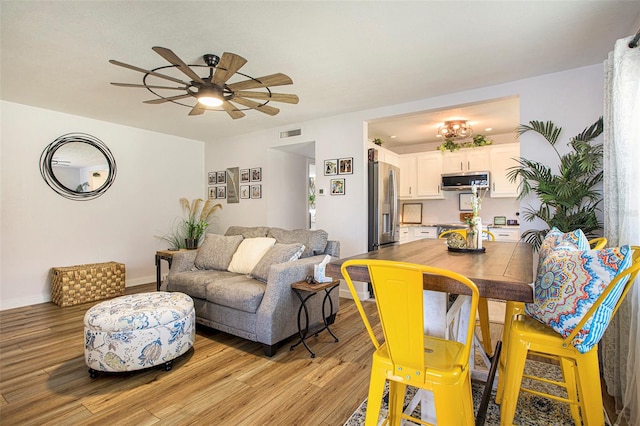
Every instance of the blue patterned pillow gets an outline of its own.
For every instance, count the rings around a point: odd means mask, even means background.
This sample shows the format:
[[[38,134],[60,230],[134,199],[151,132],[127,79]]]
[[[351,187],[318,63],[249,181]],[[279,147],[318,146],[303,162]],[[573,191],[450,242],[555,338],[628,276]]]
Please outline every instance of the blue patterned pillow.
[[[590,250],[590,245],[585,235],[581,229],[578,229],[568,233],[563,233],[554,226],[546,235],[538,251],[539,257],[539,266],[540,266],[548,254],[555,250],[561,249],[570,250]]]
[[[540,264],[534,290],[534,303],[524,305],[528,315],[549,326],[564,337],[569,335],[609,284],[619,272],[630,266],[632,259],[630,247],[626,246],[596,250],[553,250]],[[579,352],[586,353],[599,342],[611,318],[612,312],[620,296],[628,277],[617,282],[615,288],[571,342]]]

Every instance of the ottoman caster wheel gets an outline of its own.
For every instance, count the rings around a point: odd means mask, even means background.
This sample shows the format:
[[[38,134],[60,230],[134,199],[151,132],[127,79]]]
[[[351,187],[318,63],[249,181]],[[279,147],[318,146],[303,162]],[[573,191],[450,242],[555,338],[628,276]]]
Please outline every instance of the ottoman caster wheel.
[[[95,370],[91,368],[88,369],[90,370],[88,370],[90,378],[94,379],[95,378],[98,376],[98,372]]]
[[[164,364],[164,370],[167,371],[171,371],[172,369],[172,361],[169,361]]]

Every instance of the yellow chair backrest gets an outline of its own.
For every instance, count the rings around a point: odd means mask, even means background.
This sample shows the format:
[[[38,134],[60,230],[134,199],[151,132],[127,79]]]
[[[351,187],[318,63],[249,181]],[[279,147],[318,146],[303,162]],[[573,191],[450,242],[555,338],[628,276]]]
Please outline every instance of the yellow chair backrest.
[[[465,239],[467,234],[467,230],[465,229],[453,229],[455,230],[450,230],[442,232],[438,237],[440,239],[448,237],[450,234],[454,233],[458,233],[464,237]],[[495,236],[492,232],[483,229],[483,233],[487,235],[489,241],[495,241]]]
[[[416,371],[424,371],[425,366],[424,347],[423,300],[423,286],[424,274],[436,275],[447,281],[452,280],[461,283],[469,289],[471,294],[471,304],[468,324],[474,325],[479,295],[477,286],[469,279],[459,274],[444,269],[408,263],[379,260],[361,260],[357,259],[344,262],[341,269],[376,350],[382,345],[376,337],[361,304],[347,269],[352,266],[364,266],[368,268],[385,340],[393,364]],[[465,347],[459,359],[468,361],[473,340],[474,327],[469,325],[465,340]]]
[[[591,240],[588,241],[591,248],[591,249],[598,250],[605,248],[605,247],[607,243],[607,239],[603,237],[599,237],[601,238],[595,238]]]

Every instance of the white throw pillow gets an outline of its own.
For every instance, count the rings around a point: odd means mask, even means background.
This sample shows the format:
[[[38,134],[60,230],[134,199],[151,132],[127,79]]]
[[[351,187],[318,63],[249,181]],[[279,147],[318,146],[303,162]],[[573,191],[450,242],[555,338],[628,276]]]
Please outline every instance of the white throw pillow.
[[[275,243],[277,241],[273,238],[259,237],[257,238],[250,238],[244,239],[237,249],[233,256],[228,268],[228,271],[236,273],[249,274],[260,260]]]

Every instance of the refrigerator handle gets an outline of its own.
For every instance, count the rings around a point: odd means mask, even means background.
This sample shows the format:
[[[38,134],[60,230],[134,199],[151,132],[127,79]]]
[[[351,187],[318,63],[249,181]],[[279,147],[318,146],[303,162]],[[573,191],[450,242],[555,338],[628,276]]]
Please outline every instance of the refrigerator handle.
[[[388,186],[389,190],[390,212],[390,233],[393,241],[395,239],[396,231],[396,219],[398,202],[397,187],[397,182],[396,175],[394,170],[390,170],[389,175],[389,184]]]

